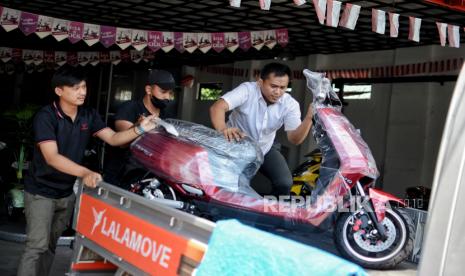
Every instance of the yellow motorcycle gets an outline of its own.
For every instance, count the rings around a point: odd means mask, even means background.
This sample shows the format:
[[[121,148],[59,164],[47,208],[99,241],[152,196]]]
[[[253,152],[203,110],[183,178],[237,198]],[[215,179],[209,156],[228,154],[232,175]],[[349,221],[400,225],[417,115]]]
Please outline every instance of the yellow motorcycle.
[[[293,183],[291,190],[291,195],[309,196],[314,188],[316,187],[316,183],[319,176],[319,172],[322,160],[322,155],[320,149],[316,149],[305,155],[308,159],[301,164],[292,171]]]

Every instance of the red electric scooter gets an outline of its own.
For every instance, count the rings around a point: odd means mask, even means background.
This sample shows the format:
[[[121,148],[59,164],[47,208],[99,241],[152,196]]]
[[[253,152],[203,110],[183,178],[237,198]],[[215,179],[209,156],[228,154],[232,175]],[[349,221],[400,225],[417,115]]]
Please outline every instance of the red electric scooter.
[[[401,208],[391,208],[389,202],[404,204],[401,200],[374,187],[378,172],[371,152],[359,133],[341,112],[341,104],[337,96],[332,90],[329,80],[319,73],[304,70],[309,90],[313,93],[314,123],[312,133],[322,153],[322,162],[316,187],[308,198],[296,197],[276,198],[258,195],[249,185],[250,180],[260,167],[263,157],[257,145],[247,137],[239,142],[229,143],[216,131],[197,124],[175,120],[166,120],[171,126],[164,129],[160,128],[141,136],[130,146],[135,160],[149,172],[132,183],[131,190],[146,197],[189,212],[212,219],[233,218],[258,226],[268,226],[298,231],[309,231],[333,228],[335,244],[342,255],[348,259],[367,268],[380,269],[392,268],[407,258],[413,250],[413,222]]]

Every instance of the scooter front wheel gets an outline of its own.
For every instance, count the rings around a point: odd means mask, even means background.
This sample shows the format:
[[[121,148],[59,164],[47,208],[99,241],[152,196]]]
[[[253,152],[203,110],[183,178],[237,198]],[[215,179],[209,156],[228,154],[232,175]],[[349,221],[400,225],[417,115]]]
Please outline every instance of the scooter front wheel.
[[[354,223],[357,219],[353,213],[344,213],[337,219],[334,235],[334,239],[339,252],[346,258],[366,268],[375,269],[389,269],[394,267],[406,259],[412,253],[413,247],[413,236],[414,226],[413,222],[410,218],[403,210],[393,209],[387,209],[384,220],[380,222],[384,229],[387,237],[384,241],[378,238],[371,223],[364,228]]]

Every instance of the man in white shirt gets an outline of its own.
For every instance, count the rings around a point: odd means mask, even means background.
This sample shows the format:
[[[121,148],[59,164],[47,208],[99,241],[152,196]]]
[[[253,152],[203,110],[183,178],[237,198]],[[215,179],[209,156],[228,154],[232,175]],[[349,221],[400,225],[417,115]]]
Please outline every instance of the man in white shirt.
[[[260,74],[260,79],[255,82],[245,82],[223,96],[210,107],[210,118],[215,129],[223,133],[226,139],[231,142],[235,140],[238,141],[246,135],[254,139],[259,144],[264,156],[264,162],[259,171],[272,182],[274,195],[289,195],[292,182],[292,176],[286,161],[277,148],[272,147],[277,131],[284,125],[288,140],[293,144],[298,145],[304,141],[312,125],[312,110],[310,105],[304,120],[301,120],[300,104],[285,92],[290,81],[290,70],[288,66],[278,63],[271,63],[264,66]],[[225,113],[232,110],[228,122],[225,122]]]

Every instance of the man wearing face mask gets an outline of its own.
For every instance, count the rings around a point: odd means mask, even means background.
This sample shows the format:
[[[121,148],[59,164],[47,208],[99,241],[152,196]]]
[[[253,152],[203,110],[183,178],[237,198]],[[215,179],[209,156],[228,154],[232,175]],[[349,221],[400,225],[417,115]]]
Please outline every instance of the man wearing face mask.
[[[143,116],[154,115],[162,119],[173,117],[174,113],[172,110],[171,100],[175,86],[175,82],[172,74],[164,70],[153,69],[149,72],[146,84],[144,88],[145,92],[144,97],[138,100],[133,100],[123,103],[115,115],[115,129],[118,131],[129,129]],[[130,162],[130,152],[128,147],[119,150],[120,152],[116,158],[109,158],[106,165],[104,179],[108,182],[126,188],[128,179],[131,178],[130,173],[137,174],[135,170],[138,166]]]

